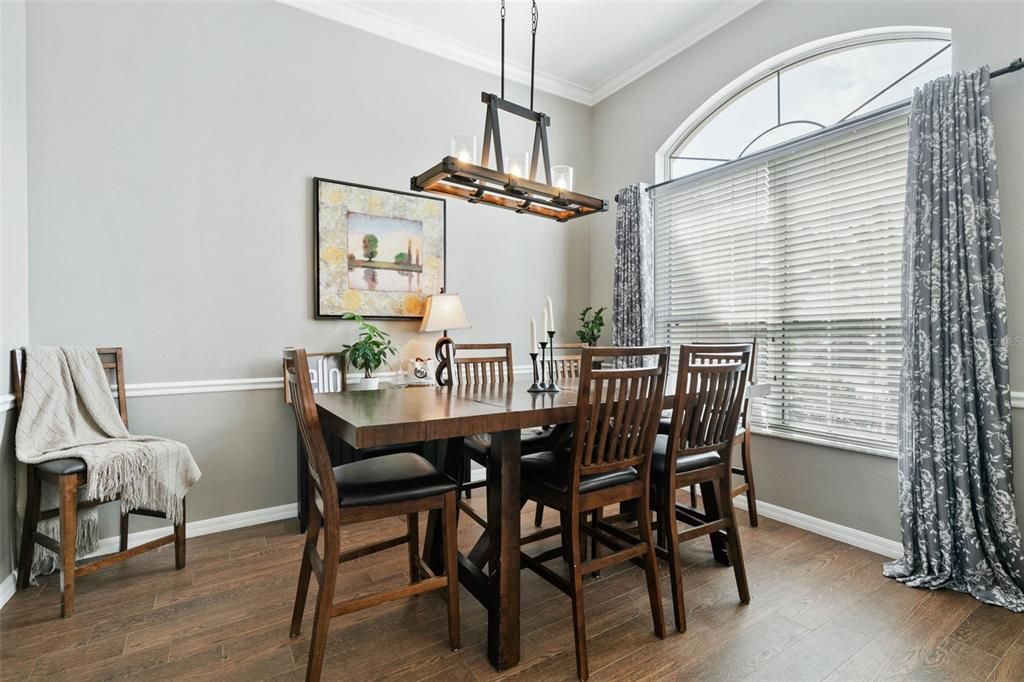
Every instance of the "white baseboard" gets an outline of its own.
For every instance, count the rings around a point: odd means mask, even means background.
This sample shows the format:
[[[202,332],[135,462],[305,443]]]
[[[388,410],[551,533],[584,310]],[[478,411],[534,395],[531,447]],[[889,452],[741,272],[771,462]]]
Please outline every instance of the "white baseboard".
[[[902,556],[902,545],[897,542],[766,502],[758,501],[758,512],[765,517],[888,557],[895,558]],[[191,538],[296,517],[297,504],[289,504],[195,521],[186,523],[186,536]],[[129,533],[129,546],[135,546],[167,534],[169,530],[165,527]],[[16,591],[16,573],[11,573],[0,585],[0,609]],[[120,539],[114,536],[101,539],[92,557],[117,551]],[[737,508],[746,510],[746,499],[741,496],[735,502]],[[474,473],[473,479],[482,478],[483,470]]]
[[[903,556],[903,549],[901,543],[776,505],[758,500],[757,505],[759,515],[866,550],[891,558],[899,558]],[[486,480],[486,470],[474,462],[471,469],[470,480],[474,482]],[[745,496],[739,496],[733,501],[737,509],[747,510],[747,502]],[[698,487],[698,497],[700,492]]]
[[[0,610],[7,602],[16,592],[16,571],[12,571],[0,584]]]
[[[776,505],[758,500],[757,505],[758,514],[786,524],[891,558],[899,558],[903,556],[903,549],[901,543],[862,531]],[[747,502],[745,496],[738,496],[734,502],[737,509],[747,510]]]
[[[233,514],[190,522],[186,521],[186,538],[191,538],[296,517],[297,513],[297,503],[290,503],[283,505]],[[129,533],[129,548],[134,546],[167,535],[171,527],[163,527]],[[113,536],[99,540],[96,551],[88,556],[95,556],[116,552],[119,548],[119,537]]]
[[[238,513],[190,522],[186,522],[186,537],[190,538],[257,525],[290,518],[295,518],[297,514],[297,503],[290,503],[284,505]],[[129,548],[169,534],[171,527],[157,528],[129,533]],[[97,549],[85,558],[93,557],[118,551],[119,547],[119,537],[115,536],[101,539],[97,545]],[[16,570],[0,584],[0,607],[1,609],[16,591]]]

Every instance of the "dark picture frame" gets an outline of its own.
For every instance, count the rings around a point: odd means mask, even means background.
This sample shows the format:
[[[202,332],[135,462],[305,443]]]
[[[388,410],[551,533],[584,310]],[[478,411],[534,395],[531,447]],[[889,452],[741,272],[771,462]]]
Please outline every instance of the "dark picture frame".
[[[446,203],[444,199],[421,194],[320,177],[313,177],[314,219],[314,319],[339,319],[349,311],[369,319],[400,320],[420,320],[426,297],[441,292],[446,285]],[[396,243],[409,244],[390,257]],[[349,244],[353,235],[362,243],[358,246]],[[377,236],[381,231],[394,236],[381,238]],[[389,253],[383,258],[379,258],[378,245],[380,251]],[[372,235],[367,226],[376,226]]]

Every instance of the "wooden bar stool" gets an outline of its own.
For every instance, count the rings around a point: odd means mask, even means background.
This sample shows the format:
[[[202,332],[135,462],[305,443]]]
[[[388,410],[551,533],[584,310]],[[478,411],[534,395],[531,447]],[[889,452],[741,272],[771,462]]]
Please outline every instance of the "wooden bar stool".
[[[580,377],[582,358],[582,351],[587,345],[583,343],[572,342],[563,344],[556,344],[552,350],[554,374],[557,382],[574,381]],[[543,525],[544,504],[537,503],[534,520],[535,528]],[[556,443],[547,443],[545,449],[555,449]],[[563,437],[568,436],[568,430],[562,428]]]
[[[339,439],[326,440],[332,465],[338,465],[397,452],[413,452],[424,455],[422,443],[354,449]],[[296,452],[297,474],[296,478],[298,503],[297,514],[299,533],[305,533],[308,525],[308,490],[307,458],[301,435],[296,431],[297,447]],[[343,393],[349,390],[345,361],[341,360],[336,383],[333,377],[321,376],[320,381],[324,382],[329,389],[335,387]],[[315,364],[320,362],[319,358],[339,360],[340,351],[314,352],[307,352],[307,363],[312,358]],[[291,404],[291,392],[287,379],[286,368],[282,360],[283,392],[285,404]]]
[[[539,453],[522,457],[522,496],[559,510],[562,527],[542,530],[521,539],[521,546],[561,533],[562,545],[534,556],[522,552],[522,564],[572,598],[577,674],[584,681],[589,676],[583,598],[583,576],[621,562],[641,559],[644,567],[655,634],[664,639],[665,632],[649,506],[651,456],[659,418],[669,354],[668,347],[639,348],[585,348],[582,353],[582,365],[572,442],[568,451]],[[612,535],[594,525],[583,525],[580,518],[588,512],[594,514],[609,504],[638,501],[639,539]],[[656,357],[657,366],[626,369],[593,370],[593,357]],[[600,557],[595,550],[590,561],[583,560],[583,533],[615,551]],[[567,580],[544,564],[560,556],[568,563],[570,576]]]
[[[321,429],[309,375],[306,353],[303,349],[288,348],[284,352],[285,374],[297,423],[307,454],[310,496],[309,505],[309,522],[303,549],[290,633],[292,637],[299,635],[311,576],[319,583],[306,677],[310,681],[320,679],[329,624],[332,618],[391,601],[433,590],[446,592],[449,644],[454,651],[460,647],[459,590],[457,555],[457,484],[421,456],[411,452],[394,453],[333,467]],[[408,545],[410,584],[400,588],[335,602],[334,597],[339,564],[403,544]],[[342,552],[340,548],[341,525],[366,522],[396,516],[406,516],[407,531],[404,535]],[[444,577],[434,575],[419,555],[418,513],[433,510],[442,511]],[[323,555],[317,552],[317,543],[323,530]]]
[[[746,496],[749,522],[752,527],[757,527],[759,523],[757,508],[755,483],[752,465],[752,451],[751,426],[749,414],[751,396],[749,389],[744,395],[739,421],[732,444],[740,448],[740,466],[732,466],[732,473],[742,477],[742,482],[732,487],[732,498],[742,495]],[[757,385],[756,363],[757,359],[757,341],[755,337],[751,343],[752,351],[748,386]],[[671,429],[671,411],[666,411],[659,425],[659,434],[669,434]],[[692,485],[689,490],[691,506],[696,506],[696,486]]]
[[[451,374],[454,384],[464,386],[482,386],[498,383],[510,383],[514,380],[512,347],[511,343],[473,343],[469,344],[453,344],[454,365]],[[451,439],[448,446],[457,451],[461,443],[462,453],[462,472],[460,476],[460,486],[466,497],[470,499],[472,489],[486,486],[486,481],[470,482],[471,463],[474,461],[486,468],[491,449],[491,434],[478,434],[461,439]],[[528,454],[552,448],[553,444],[565,431],[564,427],[557,427],[553,429],[526,428],[520,431],[521,453]],[[460,502],[460,510],[480,525],[486,527],[486,521],[467,504]],[[539,506],[538,514],[543,514]],[[482,352],[486,355],[473,355]]]
[[[734,344],[698,344],[681,346],[676,390],[669,434],[659,434],[655,440],[652,469],[653,505],[657,512],[660,543],[659,554],[669,561],[676,625],[679,632],[686,629],[680,544],[704,535],[719,536],[724,533],[728,548],[728,559],[732,565],[741,602],[747,604],[750,599],[740,541],[732,500],[732,450],[748,378],[753,348],[751,343]],[[682,486],[701,486],[704,513],[676,504],[676,490]],[[677,520],[695,526],[679,532]]]
[[[118,500],[82,501],[78,500],[78,490],[87,480],[86,463],[78,458],[52,460],[38,464],[27,464],[27,500],[21,539],[17,587],[21,589],[28,588],[35,545],[39,544],[56,553],[60,566],[61,596],[61,616],[67,618],[73,614],[75,585],[76,579],[167,544],[175,543],[175,567],[180,570],[185,567],[186,557],[184,502],[181,523],[174,525],[172,533],[128,549],[129,515],[167,518],[162,512],[138,509],[121,514],[119,551],[88,562],[76,562],[76,548],[78,511]],[[126,427],[128,423],[124,373],[124,353],[121,347],[102,347],[97,349],[103,368],[112,375],[116,386],[118,411]],[[20,409],[24,395],[25,356],[24,349],[14,349],[11,354],[11,366],[16,409]],[[41,484],[44,480],[53,484],[58,490],[60,502],[58,509],[41,510]],[[59,541],[37,532],[38,521],[59,517]]]

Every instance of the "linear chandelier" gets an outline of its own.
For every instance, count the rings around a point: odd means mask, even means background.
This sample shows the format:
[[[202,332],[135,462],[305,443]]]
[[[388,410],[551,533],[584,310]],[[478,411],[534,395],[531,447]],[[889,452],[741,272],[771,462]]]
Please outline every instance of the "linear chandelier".
[[[556,165],[554,178],[549,155],[547,128],[550,124],[550,116],[533,110],[534,94],[534,69],[538,12],[535,0],[532,7],[532,27],[530,107],[523,107],[504,98],[505,71],[505,3],[501,1],[501,95],[481,92],[481,101],[487,105],[480,165],[475,164],[475,138],[471,135],[456,135],[452,141],[452,155],[444,157],[440,163],[411,179],[412,190],[437,194],[552,219],[563,222],[579,217],[607,210],[607,201],[575,192],[572,187],[572,167]],[[532,157],[526,151],[503,150],[499,121],[499,110],[530,120],[535,124]],[[538,159],[542,160],[545,182],[537,181]],[[492,143],[494,154],[494,169],[490,168]]]

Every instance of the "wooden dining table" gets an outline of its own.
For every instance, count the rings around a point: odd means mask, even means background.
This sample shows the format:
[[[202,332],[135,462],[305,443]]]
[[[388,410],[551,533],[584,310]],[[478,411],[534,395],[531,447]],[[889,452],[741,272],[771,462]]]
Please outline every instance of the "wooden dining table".
[[[572,423],[578,394],[574,380],[568,380],[557,393],[529,393],[529,381],[470,386],[441,387],[433,386],[317,394],[315,398],[325,435],[333,435],[355,449],[423,442],[423,454],[455,479],[462,465],[461,438],[478,434],[491,434],[491,456],[486,464],[487,486],[486,527],[471,551],[459,555],[460,582],[488,611],[488,654],[492,665],[500,671],[516,665],[520,659],[520,520],[523,503],[520,498],[520,429]],[[432,514],[427,526],[424,548],[425,560],[439,574],[441,570],[440,519]],[[727,563],[724,536],[719,543],[713,537],[716,559]],[[674,381],[667,381],[667,398],[674,394]]]

